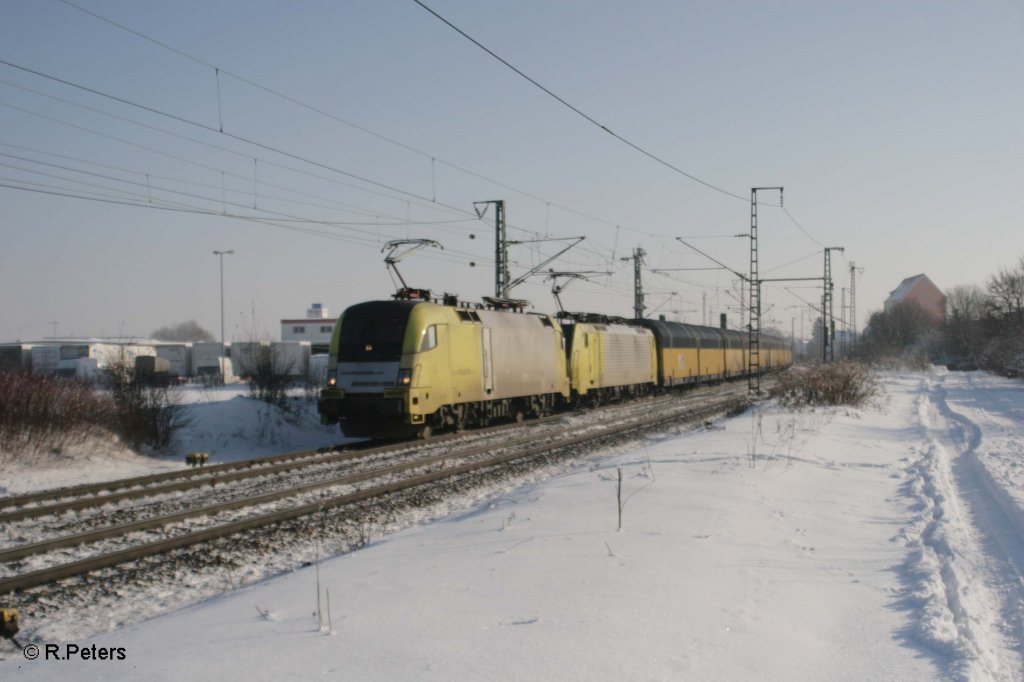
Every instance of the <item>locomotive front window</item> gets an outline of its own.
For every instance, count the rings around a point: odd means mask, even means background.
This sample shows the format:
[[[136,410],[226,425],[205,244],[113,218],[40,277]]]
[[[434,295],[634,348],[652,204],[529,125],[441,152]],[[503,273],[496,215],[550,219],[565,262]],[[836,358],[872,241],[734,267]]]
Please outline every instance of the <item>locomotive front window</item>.
[[[396,361],[401,358],[402,347],[408,317],[383,316],[363,318],[344,316],[339,343],[338,359],[342,362]]]
[[[419,350],[422,352],[430,350],[436,347],[437,343],[436,325],[430,325],[422,332],[422,338]]]

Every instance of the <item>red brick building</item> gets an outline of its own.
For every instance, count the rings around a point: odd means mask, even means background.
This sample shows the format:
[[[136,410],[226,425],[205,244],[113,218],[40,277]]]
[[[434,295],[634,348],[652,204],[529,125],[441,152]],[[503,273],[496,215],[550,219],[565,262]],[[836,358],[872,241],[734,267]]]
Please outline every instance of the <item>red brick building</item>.
[[[915,276],[904,279],[897,288],[892,291],[884,303],[884,310],[888,311],[894,306],[902,302],[915,302],[938,324],[945,322],[946,308],[946,297],[938,287],[923,273]]]

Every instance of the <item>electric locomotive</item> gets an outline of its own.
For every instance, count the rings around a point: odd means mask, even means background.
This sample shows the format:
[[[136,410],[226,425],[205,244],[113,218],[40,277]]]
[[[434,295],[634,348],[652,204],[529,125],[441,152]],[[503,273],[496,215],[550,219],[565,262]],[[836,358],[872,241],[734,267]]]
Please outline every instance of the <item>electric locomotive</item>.
[[[318,407],[323,424],[339,423],[345,435],[367,437],[427,436],[440,428],[487,425],[493,419],[522,419],[549,413],[567,401],[570,394],[562,327],[549,315],[519,312],[499,312],[503,309],[522,310],[516,302],[490,299],[491,307],[470,306],[446,297],[443,304],[431,301],[427,295],[419,300],[376,301],[353,305],[344,312],[334,330],[328,363],[328,385],[321,393]]]

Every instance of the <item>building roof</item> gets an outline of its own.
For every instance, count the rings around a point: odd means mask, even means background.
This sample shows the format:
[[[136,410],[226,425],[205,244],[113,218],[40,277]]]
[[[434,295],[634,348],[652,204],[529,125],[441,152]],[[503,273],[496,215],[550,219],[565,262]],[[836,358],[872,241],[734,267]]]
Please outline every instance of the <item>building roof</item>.
[[[937,288],[925,274],[919,274],[905,279],[892,291],[886,301],[888,303],[895,303],[904,299],[917,285],[923,281],[930,283],[933,287]]]
[[[281,320],[281,324],[318,324],[322,325],[333,324],[337,321],[335,318],[308,318],[306,319],[285,319]]]

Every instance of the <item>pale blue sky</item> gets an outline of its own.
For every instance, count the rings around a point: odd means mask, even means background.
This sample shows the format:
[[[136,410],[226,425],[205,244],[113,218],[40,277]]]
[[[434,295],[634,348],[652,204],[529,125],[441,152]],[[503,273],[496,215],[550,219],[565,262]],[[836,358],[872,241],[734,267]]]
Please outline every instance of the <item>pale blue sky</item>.
[[[860,324],[904,277],[925,271],[940,288],[979,282],[1024,255],[1024,132],[1024,5],[1020,1],[928,2],[482,2],[431,0],[428,5],[560,96],[644,149],[742,199],[715,192],[659,165],[584,121],[408,0],[294,2],[73,0],[77,4],[198,58],[403,144],[402,148],[221,75],[220,112],[214,71],[55,0],[0,0],[0,59],[207,126],[204,130],[0,64],[0,184],[253,216],[287,221],[272,225],[215,215],[152,210],[0,188],[0,285],[4,292],[0,340],[29,339],[57,335],[145,335],[157,326],[192,318],[217,333],[220,316],[216,249],[235,249],[225,261],[227,338],[278,334],[278,319],[300,316],[314,300],[339,313],[347,305],[393,292],[379,252],[387,238],[433,237],[446,247],[402,264],[410,283],[475,299],[492,293],[493,226],[471,219],[472,201],[505,198],[513,237],[586,235],[587,241],[556,264],[557,269],[614,270],[615,275],[575,284],[562,297],[568,308],[629,316],[632,309],[632,268],[616,259],[642,245],[653,269],[709,266],[671,237],[722,235],[693,242],[738,271],[749,267],[745,241],[727,237],[749,230],[749,187],[784,184],[786,206],[810,239],[778,208],[760,208],[761,276],[821,276],[821,246],[846,246],[845,257],[834,254],[837,314],[850,260],[865,269],[857,285]],[[713,319],[729,304],[733,276],[727,272],[698,271],[646,276],[649,291],[679,294],[649,296],[649,305],[696,323],[705,300]],[[767,324],[800,327],[799,297],[818,302],[818,289],[766,289]],[[544,311],[554,310],[549,284],[537,279],[513,291]],[[513,247],[513,276],[556,246]],[[240,140],[238,136],[320,164],[316,166]],[[452,164],[497,181],[500,185],[455,170]]]

